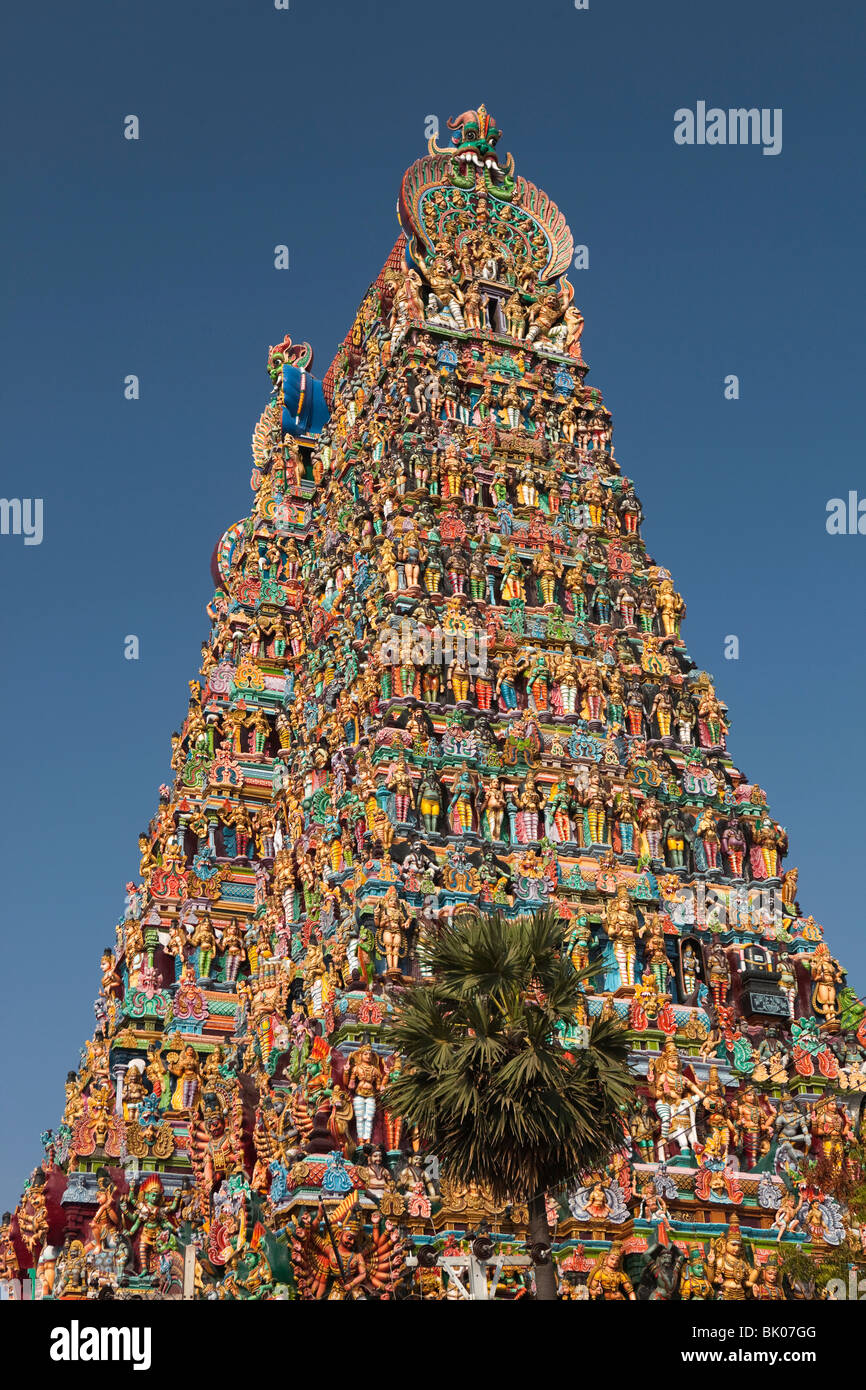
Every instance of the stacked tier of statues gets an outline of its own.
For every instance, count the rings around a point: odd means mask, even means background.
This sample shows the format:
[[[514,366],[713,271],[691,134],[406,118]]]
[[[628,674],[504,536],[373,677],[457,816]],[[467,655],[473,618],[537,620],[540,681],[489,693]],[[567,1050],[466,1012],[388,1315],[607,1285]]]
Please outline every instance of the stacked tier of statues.
[[[558,208],[495,154],[499,133],[483,107],[456,118],[451,149],[435,145],[405,173],[398,206],[402,232],[322,383],[310,375],[311,350],[286,338],[267,357],[273,392],[253,435],[252,511],[217,546],[209,631],[155,814],[139,841],[141,866],[102,964],[94,1033],[67,1079],[65,1108],[15,1211],[0,1224],[0,1280],[30,1280],[42,1297],[152,1296],[216,1298],[458,1298],[465,1289],[451,1274],[481,1228],[505,1260],[495,1296],[526,1297],[532,1268],[506,1260],[526,1253],[526,1211],[452,1182],[383,1097],[401,1062],[382,1034],[405,982],[423,977],[423,939],[467,908],[516,915],[553,905],[565,921],[575,966],[593,966],[574,1025],[615,1017],[627,1035],[638,1090],[608,1164],[548,1198],[560,1292],[566,1298],[790,1298],[785,1252],[842,1250],[863,1261],[866,1229],[849,1207],[866,1085],[865,1015],[813,917],[802,912],[784,828],[728,750],[729,714],[711,675],[695,668],[680,632],[686,608],[669,572],[645,551],[638,494],[614,455],[611,417],[582,357],[583,318],[573,303],[571,235]],[[326,408],[313,431],[305,405],[318,392]]]

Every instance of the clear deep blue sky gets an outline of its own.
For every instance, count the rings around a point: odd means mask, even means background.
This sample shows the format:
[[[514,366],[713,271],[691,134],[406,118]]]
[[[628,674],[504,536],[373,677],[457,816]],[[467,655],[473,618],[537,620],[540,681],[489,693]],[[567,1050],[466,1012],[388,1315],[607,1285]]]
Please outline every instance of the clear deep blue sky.
[[[866,486],[863,458],[863,7],[855,3],[592,0],[584,13],[567,0],[500,0],[494,5],[294,0],[284,13],[265,0],[18,4],[5,20],[3,278],[7,311],[2,364],[3,496],[44,499],[44,543],[2,536],[3,948],[1,1206],[12,1203],[39,1154],[39,1132],[60,1118],[64,1078],[92,1024],[100,952],[122,911],[124,883],[137,872],[137,834],[151,816],[206,630],[210,551],[221,532],[249,510],[250,432],[267,398],[266,349],[286,334],[311,341],[322,373],[396,236],[395,199],[402,170],[425,150],[425,116],[447,117],[486,101],[522,173],[555,198],[590,255],[590,269],[572,275],[585,317],[584,353],[614,415],[617,455],[644,500],[649,551],[670,568],[689,605],[685,638],[732,708],[731,750],[789,830],[805,910],[815,912],[861,993],[866,989],[863,919],[863,578],[866,536],[827,536],[826,500]],[[674,110],[707,104],[783,109],[783,150],[774,158],[755,148],[680,148],[673,143]],[[291,270],[273,270],[274,244],[290,246]],[[125,374],[140,376],[141,400],[123,400]],[[740,376],[740,401],[723,400],[725,374]],[[140,141],[123,140],[125,115],[140,117]],[[123,659],[125,635],[140,637],[140,660]],[[725,635],[740,637],[740,660],[723,659]]]

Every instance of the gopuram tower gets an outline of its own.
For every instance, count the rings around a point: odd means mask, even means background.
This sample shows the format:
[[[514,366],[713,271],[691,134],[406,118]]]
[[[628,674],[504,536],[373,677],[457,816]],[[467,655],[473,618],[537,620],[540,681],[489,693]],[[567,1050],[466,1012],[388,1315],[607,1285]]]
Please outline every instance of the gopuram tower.
[[[463,1296],[436,1258],[464,1256],[482,1223],[499,1255],[526,1255],[526,1211],[450,1183],[381,1096],[399,1062],[381,1036],[404,982],[419,977],[418,945],[426,931],[468,909],[520,914],[553,904],[567,922],[574,963],[599,965],[574,1030],[615,1015],[627,1032],[638,1097],[608,1166],[549,1199],[559,1286],[565,1297],[604,1296],[676,1276],[674,1297],[779,1297],[787,1252],[863,1251],[863,1237],[846,1201],[866,1084],[864,1013],[814,918],[801,910],[786,837],[761,788],[731,760],[727,709],[710,676],[693,665],[680,630],[686,608],[669,571],[645,552],[637,491],[614,455],[611,417],[582,357],[583,320],[567,277],[574,246],[562,212],[497,153],[500,132],[483,106],[451,120],[452,148],[436,144],[404,174],[399,195],[400,234],[323,380],[311,375],[312,349],[287,337],[267,355],[272,394],[253,433],[252,512],[225,532],[214,553],[210,629],[155,814],[140,842],[140,872],[101,964],[96,1029],[66,1081],[66,1106],[16,1209],[0,1226],[0,1277],[45,1297],[181,1297],[185,1277],[198,1298],[349,1298],[351,1289],[372,1298]],[[496,1296],[519,1297],[532,1279],[525,1264],[501,1275]],[[658,1263],[665,1246],[683,1259]]]

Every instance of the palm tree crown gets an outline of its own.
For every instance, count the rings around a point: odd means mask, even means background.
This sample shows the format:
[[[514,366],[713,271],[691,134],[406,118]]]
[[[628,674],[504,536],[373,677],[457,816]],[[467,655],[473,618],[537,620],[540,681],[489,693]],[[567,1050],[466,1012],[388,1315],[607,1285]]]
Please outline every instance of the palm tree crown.
[[[564,940],[566,924],[553,910],[517,917],[472,912],[461,915],[424,942],[422,961],[426,978],[408,987],[400,1002],[387,1040],[405,1057],[405,1065],[385,1096],[387,1107],[417,1126],[424,1143],[437,1154],[442,1170],[454,1181],[483,1185],[497,1201],[523,1200],[536,1203],[541,1195],[604,1163],[623,1138],[621,1108],[633,1094],[624,1036],[617,1021],[593,1022],[587,1049],[570,1049],[569,1034],[582,1003],[581,985],[589,972],[574,968]]]

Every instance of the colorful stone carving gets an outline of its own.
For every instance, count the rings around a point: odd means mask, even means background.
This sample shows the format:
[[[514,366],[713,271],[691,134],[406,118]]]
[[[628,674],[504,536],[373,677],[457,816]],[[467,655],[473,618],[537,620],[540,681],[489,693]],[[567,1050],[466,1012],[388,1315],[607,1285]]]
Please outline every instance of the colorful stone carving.
[[[862,1265],[866,1232],[844,1202],[858,1161],[866,1078],[865,1015],[815,921],[801,913],[784,831],[728,750],[729,716],[710,675],[696,669],[681,634],[686,604],[641,540],[642,507],[613,450],[611,417],[583,359],[583,323],[567,275],[573,244],[562,212],[497,153],[500,131],[482,106],[452,120],[453,148],[431,147],[403,176],[399,236],[321,384],[311,376],[312,350],[287,338],[267,355],[272,394],[253,435],[252,509],[215,547],[209,634],[153,820],[140,838],[141,872],[101,967],[97,1029],[67,1086],[64,1119],[14,1213],[0,1224],[0,1280],[43,1266],[43,1296],[181,1297],[186,1247],[195,1249],[192,1295],[225,1299],[462,1297],[435,1259],[467,1260],[472,1223],[481,1223],[503,1257],[526,1254],[526,1211],[449,1182],[387,1102],[386,1081],[401,1067],[381,1031],[406,980],[425,978],[425,938],[467,908],[515,913],[553,904],[565,919],[574,965],[591,968],[573,1037],[594,1017],[616,1018],[628,1035],[639,1092],[605,1172],[577,1174],[570,1192],[548,1195],[563,1297],[729,1299],[785,1297],[785,1251],[844,1245]],[[498,1296],[525,1296],[531,1274],[503,1277]]]

